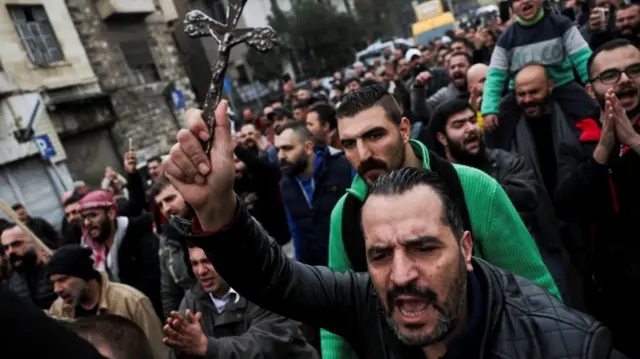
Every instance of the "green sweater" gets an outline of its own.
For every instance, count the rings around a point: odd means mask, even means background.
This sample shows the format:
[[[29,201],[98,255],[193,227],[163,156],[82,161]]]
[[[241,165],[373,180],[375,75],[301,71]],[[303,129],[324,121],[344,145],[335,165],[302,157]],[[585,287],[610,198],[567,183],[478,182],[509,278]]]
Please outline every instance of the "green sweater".
[[[454,165],[462,186],[471,224],[474,242],[474,255],[483,259],[492,264],[527,278],[560,298],[558,290],[547,268],[543,262],[535,243],[503,189],[495,180],[480,170],[466,166]],[[332,213],[329,243],[329,266],[337,271],[349,271],[351,267],[344,246],[342,236],[342,224],[343,208],[347,194],[345,194],[335,206]],[[343,338],[322,329],[321,338],[322,359],[348,359],[357,357]],[[367,183],[357,175],[348,192],[363,201],[367,193]],[[411,139],[411,144],[417,156],[422,158],[424,168],[430,168],[428,151],[422,143]]]

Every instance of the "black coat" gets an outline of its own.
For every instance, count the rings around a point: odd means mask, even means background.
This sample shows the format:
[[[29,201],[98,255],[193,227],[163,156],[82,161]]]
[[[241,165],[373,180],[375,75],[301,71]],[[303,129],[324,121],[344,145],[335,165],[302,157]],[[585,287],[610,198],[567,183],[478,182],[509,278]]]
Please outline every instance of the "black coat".
[[[261,308],[241,297],[232,297],[225,306],[222,313],[218,313],[208,293],[203,290],[200,283],[196,283],[186,294],[180,306],[180,311],[184,316],[187,309],[194,313],[201,312],[203,316],[201,322],[203,331],[208,338],[208,345],[205,357],[214,358],[233,358],[240,359],[244,358],[313,359],[319,358],[318,354],[305,340],[300,330],[300,323]]]
[[[425,358],[421,348],[404,346],[387,324],[386,314],[381,313],[378,300],[368,274],[350,272],[338,273],[328,268],[308,266],[287,258],[277,245],[271,245],[266,234],[239,203],[232,223],[223,231],[193,237],[192,241],[204,250],[220,275],[239,293],[264,308],[293,319],[326,329],[345,338],[352,346],[360,358]],[[477,358],[544,358],[548,359],[587,358],[622,358],[612,347],[610,331],[589,316],[567,307],[547,292],[525,279],[495,267],[482,260],[473,259],[474,272],[484,293],[484,310],[479,337],[481,350]],[[179,226],[183,231],[194,233],[190,223],[182,222]]]
[[[57,295],[53,292],[53,285],[49,278],[46,265],[38,263],[32,271],[25,273],[14,270],[9,277],[5,287],[26,302],[34,304],[43,310],[48,310],[53,302],[57,299]]]
[[[118,259],[119,277],[121,283],[129,285],[139,290],[150,299],[158,315],[162,318],[162,308],[160,292],[159,240],[152,230],[152,218],[148,215],[144,215],[136,218],[129,218],[129,223],[124,237],[119,248]]]

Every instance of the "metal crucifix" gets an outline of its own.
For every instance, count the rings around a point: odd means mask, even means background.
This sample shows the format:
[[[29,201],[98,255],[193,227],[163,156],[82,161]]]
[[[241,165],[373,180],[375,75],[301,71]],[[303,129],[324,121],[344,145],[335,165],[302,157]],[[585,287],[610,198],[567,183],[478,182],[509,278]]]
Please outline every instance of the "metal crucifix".
[[[205,100],[203,114],[211,135],[208,141],[203,143],[206,153],[209,154],[212,146],[215,123],[215,110],[221,99],[224,79],[229,60],[230,52],[233,47],[241,43],[246,43],[262,52],[270,50],[277,41],[275,31],[269,27],[235,29],[247,0],[229,0],[226,25],[211,18],[201,11],[197,10],[190,11],[186,16],[184,22],[186,34],[193,38],[212,36],[218,43],[218,59],[212,67],[212,79]]]

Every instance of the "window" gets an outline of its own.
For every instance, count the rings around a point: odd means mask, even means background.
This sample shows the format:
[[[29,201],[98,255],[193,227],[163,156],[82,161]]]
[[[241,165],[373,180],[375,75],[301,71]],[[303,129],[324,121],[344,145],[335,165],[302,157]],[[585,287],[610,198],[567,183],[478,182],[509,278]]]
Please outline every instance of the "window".
[[[29,59],[34,65],[41,66],[46,66],[59,61],[63,61],[64,57],[62,51],[54,33],[43,6],[21,6],[9,5],[8,9],[22,43],[26,50]]]
[[[147,41],[143,40],[126,40],[120,42],[120,47],[126,62],[133,76],[135,77],[138,84],[143,84],[153,82],[160,81],[160,77],[158,73]]]
[[[137,84],[142,84],[159,81],[161,80],[160,76],[152,55],[149,42],[150,37],[144,21],[134,22],[124,19],[111,19],[105,23],[109,37],[113,44],[119,46],[127,66],[131,74],[135,79]]]

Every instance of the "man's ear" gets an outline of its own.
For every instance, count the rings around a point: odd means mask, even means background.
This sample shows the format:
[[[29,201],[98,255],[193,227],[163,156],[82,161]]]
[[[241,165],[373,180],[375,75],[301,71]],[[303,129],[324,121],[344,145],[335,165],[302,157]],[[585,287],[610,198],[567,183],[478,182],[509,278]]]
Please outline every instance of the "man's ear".
[[[400,128],[400,132],[404,143],[407,144],[410,139],[411,128],[411,124],[408,118],[404,117],[402,117],[399,128]]]
[[[307,140],[304,145],[304,149],[307,154],[310,154],[314,152],[314,142],[311,140]]]
[[[437,132],[436,134],[436,138],[439,143],[444,147],[446,148],[447,146],[447,142],[445,137],[442,132]]]
[[[585,89],[587,93],[591,98],[595,99],[595,95],[593,87],[593,86],[590,82],[585,85]]]
[[[461,250],[464,260],[467,271],[472,271],[473,269],[471,261],[473,248],[473,240],[470,232],[465,230],[460,241],[460,246]]]

